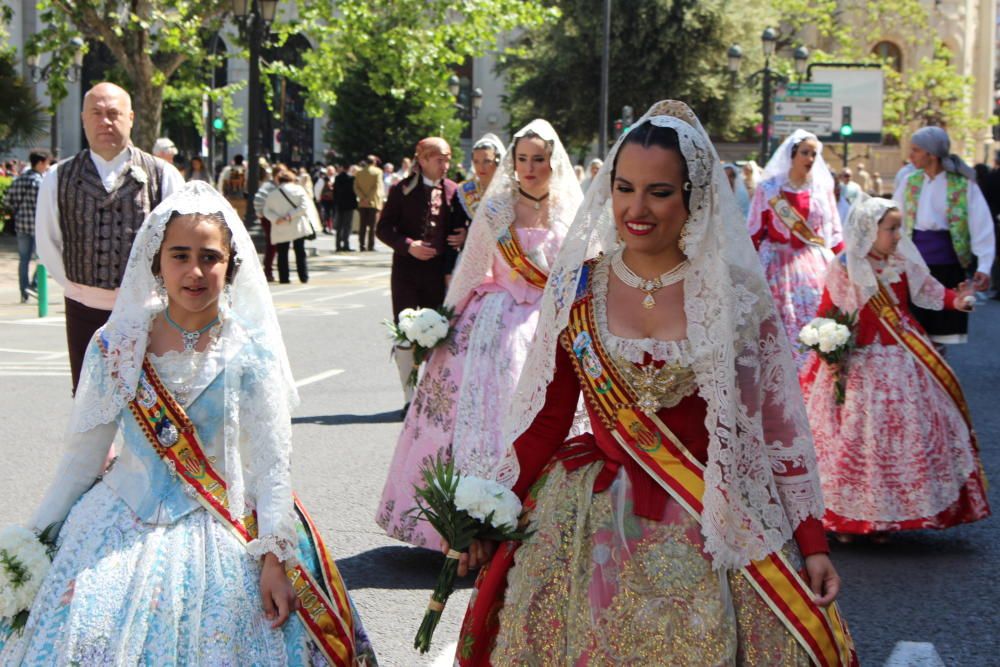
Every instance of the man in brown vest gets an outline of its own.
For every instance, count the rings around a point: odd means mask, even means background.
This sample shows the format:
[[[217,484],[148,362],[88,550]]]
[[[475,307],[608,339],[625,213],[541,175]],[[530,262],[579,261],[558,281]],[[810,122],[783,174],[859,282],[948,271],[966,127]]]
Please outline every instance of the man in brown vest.
[[[49,169],[39,189],[36,224],[38,255],[50,274],[65,289],[66,327],[74,393],[78,384],[85,352],[95,331],[107,321],[125,270],[134,237],[148,213],[165,198],[184,185],[183,177],[175,167],[135,147],[129,140],[134,118],[130,95],[117,85],[103,81],[85,94],[81,116],[89,148]]]
[[[408,178],[395,184],[390,191],[376,230],[378,238],[394,249],[391,277],[392,306],[395,320],[405,308],[439,308],[443,303],[446,290],[446,279],[454,268],[458,251],[464,243],[469,219],[459,201],[457,184],[445,177],[450,164],[451,152],[449,144],[442,138],[432,137],[419,141],[416,151],[416,164]],[[397,346],[394,353],[403,386],[406,405],[411,401],[413,390],[405,384],[413,365],[413,349]]]
[[[382,209],[385,198],[385,189],[382,170],[378,166],[378,157],[369,154],[363,162],[364,167],[355,174],[354,189],[357,196],[360,221],[359,236],[359,251],[374,251],[376,219],[378,212]]]

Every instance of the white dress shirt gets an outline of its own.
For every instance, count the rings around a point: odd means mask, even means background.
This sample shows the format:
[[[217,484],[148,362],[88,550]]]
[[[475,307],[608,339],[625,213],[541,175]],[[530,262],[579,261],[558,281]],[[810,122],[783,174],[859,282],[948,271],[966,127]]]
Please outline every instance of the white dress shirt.
[[[978,259],[977,271],[989,274],[995,257],[995,234],[988,205],[978,185],[971,180],[967,180],[968,224],[972,252]],[[924,181],[918,202],[914,229],[924,231],[948,231],[947,181],[946,172],[942,171],[932,179],[924,173]],[[905,216],[907,182],[905,180],[897,189],[894,196]]]
[[[55,165],[46,172],[39,188],[36,213],[36,236],[37,252],[49,275],[64,288],[65,296],[91,308],[106,310],[112,310],[117,291],[78,284],[67,280],[63,263],[63,240],[59,219],[57,170],[60,165]],[[131,164],[129,150],[127,148],[110,160],[105,160],[91,150],[90,155],[106,191],[111,192],[120,175]],[[161,200],[183,187],[184,179],[177,168],[159,158],[155,158],[162,168],[161,189]]]

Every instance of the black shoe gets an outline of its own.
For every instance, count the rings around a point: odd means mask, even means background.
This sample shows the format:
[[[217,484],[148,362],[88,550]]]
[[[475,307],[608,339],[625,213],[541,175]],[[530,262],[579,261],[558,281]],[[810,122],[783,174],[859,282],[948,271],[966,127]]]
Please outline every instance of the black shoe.
[[[288,280],[280,280],[279,283],[282,284],[290,284],[290,279],[286,279]]]
[[[334,233],[334,232],[327,230],[324,229],[322,233],[325,235],[333,235]]]

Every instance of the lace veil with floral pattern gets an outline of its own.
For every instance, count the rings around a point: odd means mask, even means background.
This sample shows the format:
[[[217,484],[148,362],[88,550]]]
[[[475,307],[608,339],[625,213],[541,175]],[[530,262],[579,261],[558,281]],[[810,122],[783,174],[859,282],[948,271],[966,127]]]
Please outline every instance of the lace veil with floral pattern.
[[[683,286],[687,332],[699,394],[707,404],[705,424],[709,439],[702,524],[706,547],[716,568],[737,568],[779,549],[791,538],[793,529],[807,517],[821,518],[823,509],[810,430],[789,345],[774,306],[760,264],[715,149],[694,113],[680,101],[663,101],[654,105],[632,128],[648,123],[676,130],[691,180],[690,214],[681,237],[691,265]],[[530,426],[544,403],[547,386],[553,377],[557,339],[567,324],[585,260],[615,250],[618,243],[611,207],[611,172],[626,134],[615,143],[588,191],[552,269],[543,298],[534,346],[529,355],[505,425],[505,436],[511,443]],[[519,473],[516,457],[511,450],[497,478],[512,485]]]

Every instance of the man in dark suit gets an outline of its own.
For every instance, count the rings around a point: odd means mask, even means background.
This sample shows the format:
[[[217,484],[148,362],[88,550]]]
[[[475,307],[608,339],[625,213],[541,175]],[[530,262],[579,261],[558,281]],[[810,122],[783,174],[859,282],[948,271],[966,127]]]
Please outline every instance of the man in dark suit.
[[[417,143],[415,164],[409,177],[393,186],[390,191],[376,228],[377,238],[394,249],[391,279],[393,317],[398,321],[399,312],[407,308],[438,308],[443,304],[447,282],[465,238],[469,219],[458,199],[457,184],[445,177],[450,165],[451,153],[449,144],[441,137],[429,137]],[[412,348],[397,346],[394,353],[408,407],[413,391],[406,382],[413,365]]]

